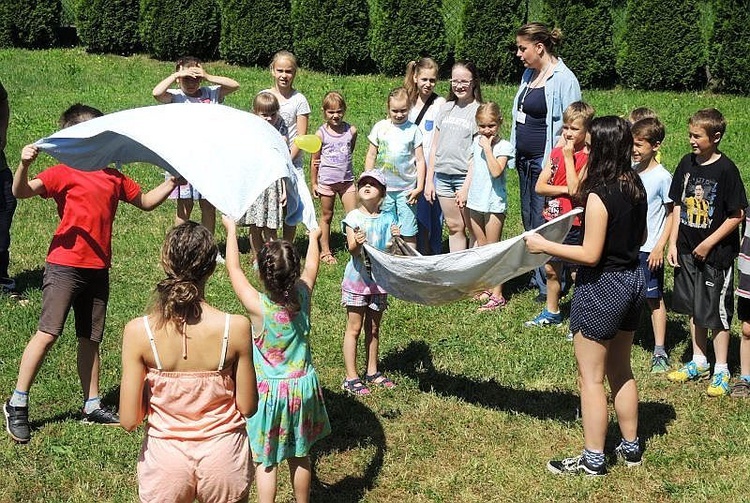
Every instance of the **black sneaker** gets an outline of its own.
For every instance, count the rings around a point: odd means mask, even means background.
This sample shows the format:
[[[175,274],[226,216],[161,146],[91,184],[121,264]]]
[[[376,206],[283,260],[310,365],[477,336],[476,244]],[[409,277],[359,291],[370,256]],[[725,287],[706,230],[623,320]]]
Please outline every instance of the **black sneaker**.
[[[607,474],[607,470],[604,464],[597,468],[593,468],[588,465],[584,457],[581,455],[575,457],[567,458],[560,460],[552,460],[548,462],[547,467],[550,472],[560,475],[575,474],[583,474],[589,476],[602,476]]]
[[[116,426],[120,424],[119,415],[105,407],[101,407],[87,414],[88,413],[83,412],[82,422],[88,424],[94,424]]]
[[[25,443],[29,442],[31,437],[30,432],[30,427],[28,419],[28,407],[15,407],[10,405],[8,400],[4,405],[3,410],[6,421],[6,430],[13,440],[20,443]]]
[[[640,466],[642,463],[642,450],[638,448],[638,451],[634,453],[627,452],[624,448],[621,442],[615,449],[615,454],[618,459],[623,461],[626,467],[631,467]]]

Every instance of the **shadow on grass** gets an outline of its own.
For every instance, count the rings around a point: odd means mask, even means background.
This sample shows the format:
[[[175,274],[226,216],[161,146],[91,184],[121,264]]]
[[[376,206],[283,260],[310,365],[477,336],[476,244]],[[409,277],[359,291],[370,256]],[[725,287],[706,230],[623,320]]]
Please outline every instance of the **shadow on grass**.
[[[30,289],[41,289],[42,285],[43,275],[44,268],[38,267],[34,269],[21,271],[15,278],[18,291],[22,293]]]
[[[391,352],[382,359],[382,367],[386,370],[396,371],[417,380],[420,390],[444,396],[454,396],[468,403],[496,410],[523,414],[542,419],[551,419],[564,422],[573,422],[577,420],[580,400],[578,394],[562,391],[544,391],[525,389],[518,389],[503,385],[493,379],[482,381],[437,370],[434,366],[430,348],[424,341],[412,341],[405,349]],[[639,436],[644,443],[653,436],[666,434],[668,424],[676,418],[676,412],[672,405],[659,402],[639,402]],[[614,438],[619,439],[619,432],[611,433]]]
[[[386,446],[385,433],[378,417],[369,407],[355,398],[344,393],[335,393],[324,388],[324,396],[333,434],[316,443],[311,453],[313,476],[311,502],[352,502],[359,501],[373,488],[382,468]],[[374,452],[359,475],[347,475],[334,483],[328,484],[319,480],[315,473],[316,460],[330,454],[343,453],[356,449],[370,449],[374,447]]]

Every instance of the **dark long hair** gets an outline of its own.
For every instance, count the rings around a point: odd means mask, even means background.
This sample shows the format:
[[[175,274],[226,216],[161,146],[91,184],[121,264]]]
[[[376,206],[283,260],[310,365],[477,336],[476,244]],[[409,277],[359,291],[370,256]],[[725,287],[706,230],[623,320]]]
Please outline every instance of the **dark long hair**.
[[[301,309],[299,296],[295,288],[296,283],[300,276],[301,267],[299,254],[291,243],[285,240],[271,240],[263,245],[258,255],[259,274],[270,300],[287,308],[290,313],[297,313]]]
[[[207,279],[215,271],[218,250],[211,232],[197,222],[189,221],[172,228],[167,234],[161,250],[161,264],[167,276],[157,283],[151,310],[159,315],[157,325],[158,327],[170,322],[179,325],[200,318],[201,314],[202,289]]]
[[[621,191],[634,203],[645,201],[646,196],[644,187],[636,171],[632,169],[631,159],[633,141],[629,123],[624,119],[614,116],[597,117],[592,121],[590,130],[591,138],[591,146],[586,177],[581,185],[579,195],[583,203],[588,195],[596,186],[607,185],[619,180]]]

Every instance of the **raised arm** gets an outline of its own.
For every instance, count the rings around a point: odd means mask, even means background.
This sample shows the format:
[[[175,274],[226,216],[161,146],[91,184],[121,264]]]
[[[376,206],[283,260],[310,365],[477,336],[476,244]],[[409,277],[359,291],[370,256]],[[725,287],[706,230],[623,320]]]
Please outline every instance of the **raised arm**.
[[[44,193],[45,189],[43,182],[39,178],[29,179],[28,170],[30,166],[38,156],[39,150],[37,145],[31,144],[24,147],[21,154],[21,160],[14,176],[12,187],[12,192],[15,197],[19,199],[27,198]]]
[[[176,82],[178,78],[188,76],[187,70],[182,69],[171,74],[156,85],[152,91],[152,94],[155,99],[161,103],[172,103],[172,95],[166,91]]]
[[[226,96],[236,91],[240,88],[240,84],[234,79],[227,77],[210,74],[206,72],[199,64],[198,68],[200,68],[202,72],[202,78],[208,82],[220,86],[218,102],[223,102]]]
[[[258,292],[255,288],[247,279],[241,267],[239,252],[237,241],[236,226],[235,222],[228,216],[222,214],[222,222],[226,230],[227,236],[225,258],[227,271],[234,291],[238,298],[249,314],[255,327],[262,327],[262,309],[260,297]]]
[[[315,285],[316,279],[318,274],[320,258],[320,252],[319,239],[321,235],[321,229],[317,228],[309,232],[309,241],[306,255],[305,266],[300,278],[308,287],[312,291]]]
[[[166,199],[176,186],[185,182],[183,178],[171,177],[159,185],[148,192],[144,194],[142,193],[137,196],[130,203],[142,210],[146,211],[150,211],[156,208]]]

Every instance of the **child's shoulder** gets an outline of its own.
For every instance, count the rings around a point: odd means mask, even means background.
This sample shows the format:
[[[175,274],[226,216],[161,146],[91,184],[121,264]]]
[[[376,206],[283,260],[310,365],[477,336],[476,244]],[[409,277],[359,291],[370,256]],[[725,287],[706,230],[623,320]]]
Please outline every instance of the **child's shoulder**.
[[[515,151],[511,143],[507,140],[503,139],[499,139],[493,147],[493,152],[497,158],[500,156],[514,157]]]

